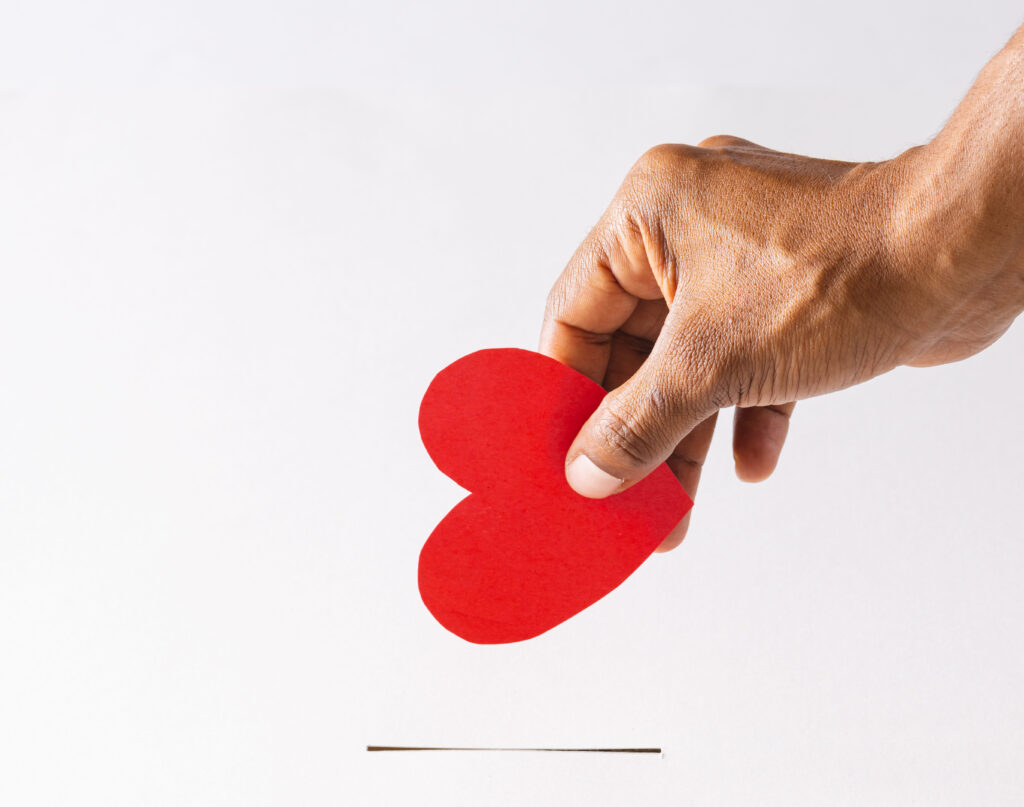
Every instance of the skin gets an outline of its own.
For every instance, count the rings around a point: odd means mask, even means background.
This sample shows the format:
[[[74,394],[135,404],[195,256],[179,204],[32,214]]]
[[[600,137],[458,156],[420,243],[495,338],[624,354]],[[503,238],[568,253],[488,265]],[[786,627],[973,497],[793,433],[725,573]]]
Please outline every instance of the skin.
[[[737,476],[746,481],[763,481],[775,468],[797,400],[846,388],[902,365],[924,367],[965,359],[998,340],[1024,308],[1024,25],[983,71],[942,132],[932,141],[883,162],[850,163],[786,154],[731,136],[714,136],[695,146],[665,145],[652,148],[634,165],[603,216],[574,255],[549,294],[539,349],[599,382],[610,392],[577,436],[566,457],[567,480],[580,494],[598,499],[625,490],[665,461],[693,497],[720,409],[734,406],[733,447]],[[669,550],[681,542],[689,524],[689,514],[660,547]]]

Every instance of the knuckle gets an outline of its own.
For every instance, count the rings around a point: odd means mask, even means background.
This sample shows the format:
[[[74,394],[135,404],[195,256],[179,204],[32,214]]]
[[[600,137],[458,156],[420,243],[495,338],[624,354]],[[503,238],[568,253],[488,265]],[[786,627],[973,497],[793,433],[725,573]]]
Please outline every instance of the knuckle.
[[[675,144],[666,143],[653,146],[645,151],[638,160],[635,167],[644,170],[655,170],[664,168],[673,164],[678,160],[685,147]]]
[[[697,146],[701,148],[716,148],[735,145],[738,143],[743,142],[742,139],[732,135],[722,134],[716,134],[701,141]]]
[[[702,180],[705,165],[708,161],[708,153],[700,148],[681,144],[662,144],[654,147],[645,152],[635,164],[629,173],[623,188],[623,195],[634,200],[634,209],[651,211],[655,215],[674,210]]]
[[[652,455],[652,444],[639,430],[636,419],[628,414],[610,409],[604,412],[599,419],[595,431],[595,435],[605,449],[615,456],[628,467],[635,468],[643,467],[649,462]]]
[[[557,319],[565,309],[568,301],[569,296],[563,274],[554,284],[549,291],[545,303],[545,309],[544,314],[545,320]]]
[[[668,349],[673,369],[680,376],[675,383],[686,392],[687,405],[693,409],[686,414],[698,419],[737,403],[742,397],[742,384],[736,380],[746,377],[747,353],[736,341],[736,335],[707,317],[694,317],[674,333]]]
[[[545,303],[545,318],[550,319],[558,319],[566,310],[570,309],[592,280],[594,269],[605,265],[607,257],[606,237],[599,227],[595,227],[576,251],[549,291]]]
[[[629,178],[615,198],[608,211],[607,220],[606,237],[617,239],[621,241],[630,237],[640,237],[640,223],[647,215],[646,211],[647,207],[646,200],[649,194],[646,188]]]
[[[689,146],[670,144],[661,144],[648,149],[635,163],[628,175],[628,186],[634,188],[657,188],[673,182],[691,161],[692,150]]]
[[[668,393],[656,385],[639,394],[632,394],[626,402],[614,402],[603,411],[596,425],[596,436],[604,448],[613,454],[629,468],[642,468],[658,458],[662,450],[669,442],[670,425],[676,404]]]
[[[644,232],[654,227],[668,213],[674,209],[679,194],[685,191],[692,163],[689,153],[691,149],[686,146],[665,144],[648,149],[635,163],[628,173],[609,211],[609,223],[614,231],[626,237],[638,237]]]

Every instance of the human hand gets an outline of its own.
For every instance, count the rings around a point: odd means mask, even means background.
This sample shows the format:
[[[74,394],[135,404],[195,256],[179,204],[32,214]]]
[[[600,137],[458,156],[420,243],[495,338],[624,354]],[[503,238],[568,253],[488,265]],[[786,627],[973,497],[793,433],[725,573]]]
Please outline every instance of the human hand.
[[[1024,307],[1024,243],[1020,199],[992,154],[973,148],[965,111],[961,132],[950,129],[946,137],[882,163],[847,163],[783,154],[734,137],[714,137],[696,146],[660,146],[646,153],[630,172],[605,214],[577,251],[549,295],[540,349],[602,384],[610,392],[580,432],[567,455],[567,481],[582,495],[599,498],[624,490],[665,460],[690,495],[694,496],[720,408],[736,406],[733,446],[737,475],[750,482],[767,478],[777,463],[796,400],[850,386],[902,365],[927,366],[968,357],[996,340]],[[684,538],[689,515],[660,547],[670,549]],[[1019,140],[1012,143],[1016,171],[1022,161]]]

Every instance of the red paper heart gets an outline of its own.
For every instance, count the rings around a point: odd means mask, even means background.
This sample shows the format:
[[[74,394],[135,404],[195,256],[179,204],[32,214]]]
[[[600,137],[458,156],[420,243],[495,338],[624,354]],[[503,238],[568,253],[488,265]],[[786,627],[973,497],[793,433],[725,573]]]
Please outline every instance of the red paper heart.
[[[471,492],[435,528],[420,552],[419,587],[424,604],[444,627],[468,641],[485,644],[514,642],[537,636],[586,608],[621,584],[653,551],[693,504],[665,464],[628,490],[599,501],[575,494],[564,478],[564,459],[574,437],[606,393],[598,384],[553,359],[520,349],[491,349],[470,354],[442,370],[431,383],[420,406],[419,426],[423,442],[438,469]]]

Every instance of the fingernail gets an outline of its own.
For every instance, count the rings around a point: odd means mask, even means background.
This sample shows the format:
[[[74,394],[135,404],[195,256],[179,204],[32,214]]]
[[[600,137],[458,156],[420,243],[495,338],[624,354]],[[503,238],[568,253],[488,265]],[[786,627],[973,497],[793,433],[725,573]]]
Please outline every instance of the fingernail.
[[[619,489],[623,481],[603,471],[585,455],[581,454],[570,463],[566,470],[566,477],[569,484],[576,492],[585,497],[598,499],[607,497]]]

